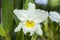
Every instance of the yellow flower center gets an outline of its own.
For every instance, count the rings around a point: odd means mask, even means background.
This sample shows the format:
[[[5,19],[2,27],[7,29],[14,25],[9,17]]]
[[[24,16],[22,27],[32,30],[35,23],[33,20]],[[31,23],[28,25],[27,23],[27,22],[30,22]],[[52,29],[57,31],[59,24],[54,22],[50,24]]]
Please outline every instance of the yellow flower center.
[[[35,23],[34,22],[33,20],[27,20],[25,24],[26,27],[29,28],[33,28]]]

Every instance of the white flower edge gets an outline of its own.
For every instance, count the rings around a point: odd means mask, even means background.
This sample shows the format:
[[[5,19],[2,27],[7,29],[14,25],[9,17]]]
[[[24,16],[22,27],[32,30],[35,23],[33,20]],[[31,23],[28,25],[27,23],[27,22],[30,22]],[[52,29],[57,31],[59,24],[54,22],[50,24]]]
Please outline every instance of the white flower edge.
[[[54,11],[50,11],[49,14],[49,18],[53,21],[58,23],[59,21],[60,23],[59,19],[60,21],[60,14],[58,12]]]
[[[36,23],[40,23],[47,19],[48,17],[48,12],[43,10],[37,9],[35,11],[29,10],[21,10],[15,9],[14,12],[19,20],[24,21],[29,18],[31,18],[29,17],[33,18],[33,21],[34,19]]]
[[[35,3],[40,4],[47,5],[48,4],[48,0],[35,0]]]

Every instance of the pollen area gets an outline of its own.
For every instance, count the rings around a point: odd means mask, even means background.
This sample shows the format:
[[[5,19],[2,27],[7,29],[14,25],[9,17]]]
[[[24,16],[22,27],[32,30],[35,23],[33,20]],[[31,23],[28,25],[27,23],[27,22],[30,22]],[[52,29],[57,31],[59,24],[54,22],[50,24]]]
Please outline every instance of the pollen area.
[[[27,20],[25,24],[26,27],[29,28],[33,28],[35,23],[34,22],[33,20]]]

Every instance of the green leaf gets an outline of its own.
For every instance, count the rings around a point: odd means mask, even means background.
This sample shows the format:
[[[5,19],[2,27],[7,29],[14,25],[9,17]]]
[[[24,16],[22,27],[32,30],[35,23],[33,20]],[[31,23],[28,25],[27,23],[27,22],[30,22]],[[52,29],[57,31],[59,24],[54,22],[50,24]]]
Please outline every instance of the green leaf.
[[[17,33],[17,37],[16,40],[24,40],[24,34],[22,28],[21,31]]]
[[[13,20],[13,0],[2,0],[2,20],[3,26],[7,34],[8,33],[11,31]]]
[[[0,34],[1,36],[5,36],[6,34],[5,30],[4,30],[2,25],[0,23]]]

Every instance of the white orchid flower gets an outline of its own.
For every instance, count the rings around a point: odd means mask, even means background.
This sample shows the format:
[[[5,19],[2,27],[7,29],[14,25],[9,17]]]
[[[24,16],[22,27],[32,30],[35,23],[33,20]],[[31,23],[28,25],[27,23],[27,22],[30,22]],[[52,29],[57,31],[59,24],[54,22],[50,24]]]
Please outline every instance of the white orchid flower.
[[[55,11],[51,11],[50,13],[49,11],[49,16],[52,21],[59,23],[60,21],[60,14],[59,13]]]
[[[15,9],[14,12],[19,20],[21,20],[21,21],[17,27],[16,26],[15,32],[21,31],[20,30],[22,27],[24,34],[27,34],[25,33],[30,32],[30,36],[31,36],[35,33],[39,34],[37,35],[42,35],[43,33],[41,28],[41,24],[38,24],[46,20],[48,16],[48,12],[44,11],[45,10],[35,9],[35,4],[31,3],[30,3],[28,5],[28,10],[22,10],[24,9],[21,10]]]
[[[35,0],[35,3],[45,5],[47,5],[48,1],[49,0]]]

